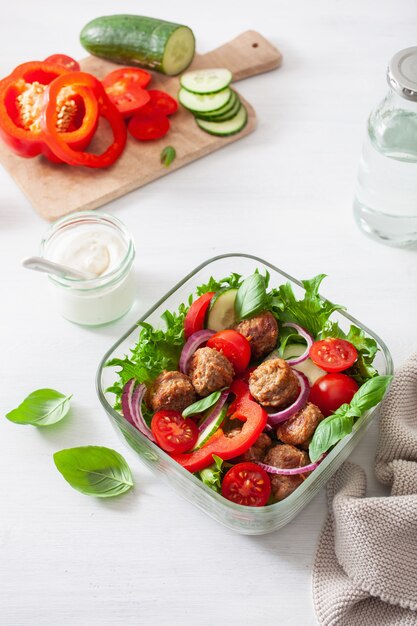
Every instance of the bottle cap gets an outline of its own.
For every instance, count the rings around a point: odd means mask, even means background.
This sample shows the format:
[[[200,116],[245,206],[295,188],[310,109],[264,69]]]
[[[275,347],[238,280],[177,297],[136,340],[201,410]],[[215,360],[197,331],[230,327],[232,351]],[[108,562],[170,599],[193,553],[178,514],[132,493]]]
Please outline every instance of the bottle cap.
[[[390,61],[387,71],[387,79],[389,84],[396,93],[408,100],[417,101],[417,46],[404,49],[396,53]]]

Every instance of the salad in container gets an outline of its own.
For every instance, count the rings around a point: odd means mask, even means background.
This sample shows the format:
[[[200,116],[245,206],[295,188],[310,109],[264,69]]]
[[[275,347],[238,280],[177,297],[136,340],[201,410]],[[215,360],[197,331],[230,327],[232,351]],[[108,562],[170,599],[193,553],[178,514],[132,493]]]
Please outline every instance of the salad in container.
[[[205,263],[178,285],[143,318],[104,358],[99,368],[98,383],[99,397],[118,431],[152,469],[161,473],[195,504],[226,525],[240,532],[258,534],[271,531],[287,523],[318,490],[344,460],[369,422],[372,411],[383,398],[391,379],[392,362],[386,347],[374,334],[348,315],[342,306],[321,297],[319,291],[325,274],[298,282],[266,262],[246,255],[225,255]]]

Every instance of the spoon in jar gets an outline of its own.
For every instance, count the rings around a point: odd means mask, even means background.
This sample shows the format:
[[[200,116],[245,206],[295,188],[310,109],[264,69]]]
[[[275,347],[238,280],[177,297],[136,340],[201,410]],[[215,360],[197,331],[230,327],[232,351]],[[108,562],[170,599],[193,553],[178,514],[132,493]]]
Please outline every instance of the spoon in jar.
[[[89,280],[96,277],[94,274],[77,270],[48,260],[42,257],[36,256],[25,258],[22,262],[23,267],[57,276],[61,278],[69,278],[81,280]]]

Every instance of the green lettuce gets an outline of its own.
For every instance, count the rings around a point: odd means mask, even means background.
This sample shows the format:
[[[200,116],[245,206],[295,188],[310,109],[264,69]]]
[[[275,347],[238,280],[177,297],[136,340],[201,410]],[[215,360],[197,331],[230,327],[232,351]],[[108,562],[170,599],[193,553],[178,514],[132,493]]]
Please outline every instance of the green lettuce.
[[[340,310],[344,310],[345,307],[331,302],[320,297],[318,291],[325,274],[320,274],[312,279],[301,281],[305,291],[303,299],[297,300],[293,291],[291,284],[287,283],[282,285],[276,289],[271,290],[269,294],[271,310],[281,322],[292,322],[298,324],[310,332],[316,339],[325,326],[333,312]]]
[[[214,464],[204,469],[197,473],[198,478],[200,478],[205,485],[216,492],[220,493],[221,489],[222,468],[223,460],[219,457],[213,453]]]

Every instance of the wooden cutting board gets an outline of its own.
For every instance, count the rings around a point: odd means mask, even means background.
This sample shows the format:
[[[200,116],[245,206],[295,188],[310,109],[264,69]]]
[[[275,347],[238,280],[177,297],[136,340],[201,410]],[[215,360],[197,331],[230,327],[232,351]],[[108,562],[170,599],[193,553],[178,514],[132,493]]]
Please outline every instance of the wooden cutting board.
[[[256,128],[256,115],[251,105],[241,98],[248,111],[248,123],[242,131],[234,136],[222,138],[208,134],[198,128],[191,113],[180,107],[178,112],[171,117],[171,128],[168,135],[157,141],[139,142],[129,137],[126,149],[120,159],[111,167],[104,170],[72,167],[61,164],[52,164],[41,157],[24,159],[14,154],[1,142],[0,147],[0,162],[10,174],[41,216],[51,221],[74,211],[95,209],[123,195],[251,133]],[[204,55],[196,55],[191,66],[192,70],[207,67],[226,67],[231,70],[236,81],[277,68],[281,62],[281,53],[256,31],[247,31],[228,43]],[[80,62],[82,69],[102,78],[118,66],[98,58],[90,56]],[[174,96],[179,92],[179,78],[154,73],[150,87],[163,90]],[[167,145],[171,145],[176,149],[177,157],[168,169],[159,163],[161,150]],[[111,135],[106,129],[100,130],[100,140],[92,146],[96,151],[111,140]]]

